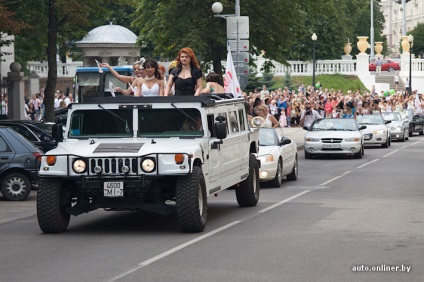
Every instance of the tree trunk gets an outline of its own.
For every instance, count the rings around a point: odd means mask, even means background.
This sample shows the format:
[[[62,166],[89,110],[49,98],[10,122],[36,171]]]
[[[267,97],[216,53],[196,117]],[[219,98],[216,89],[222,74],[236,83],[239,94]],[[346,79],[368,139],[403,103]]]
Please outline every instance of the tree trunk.
[[[57,51],[57,15],[56,0],[49,0],[48,23],[48,43],[47,47],[48,69],[48,74],[45,91],[44,89],[45,120],[52,122],[55,120],[54,109],[54,95],[57,82],[57,63],[56,59]]]

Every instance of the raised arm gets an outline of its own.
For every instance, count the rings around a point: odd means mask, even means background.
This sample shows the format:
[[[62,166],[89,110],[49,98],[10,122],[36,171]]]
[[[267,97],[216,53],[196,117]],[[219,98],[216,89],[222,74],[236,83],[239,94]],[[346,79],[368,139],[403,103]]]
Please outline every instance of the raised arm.
[[[100,65],[101,67],[105,67],[109,69],[110,73],[116,78],[122,82],[127,83],[131,83],[133,82],[133,78],[131,76],[127,76],[121,75],[117,72],[107,63],[101,63]]]

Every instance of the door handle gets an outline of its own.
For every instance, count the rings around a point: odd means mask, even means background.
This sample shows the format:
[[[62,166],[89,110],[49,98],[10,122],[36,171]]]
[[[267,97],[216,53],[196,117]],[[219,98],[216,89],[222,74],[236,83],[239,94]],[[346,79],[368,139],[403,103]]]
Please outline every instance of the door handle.
[[[9,157],[7,156],[1,156],[0,159],[5,160],[9,159]]]

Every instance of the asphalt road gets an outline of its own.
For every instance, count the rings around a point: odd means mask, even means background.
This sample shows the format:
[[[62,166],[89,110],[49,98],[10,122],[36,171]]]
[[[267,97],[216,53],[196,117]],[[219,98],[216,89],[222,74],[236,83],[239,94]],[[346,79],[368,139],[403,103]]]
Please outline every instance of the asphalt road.
[[[423,257],[424,245],[424,136],[415,136],[405,143],[395,142],[387,149],[366,147],[364,159],[335,158],[304,160],[303,151],[299,151],[299,179],[294,182],[284,181],[281,188],[262,188],[259,204],[253,208],[238,208],[233,190],[221,192],[217,197],[209,198],[209,210],[207,227],[202,234],[183,234],[179,232],[175,216],[162,216],[139,212],[108,212],[100,210],[72,218],[67,233],[45,235],[40,231],[35,215],[0,221],[0,281],[230,281],[424,281]],[[352,268],[365,269],[375,266],[388,270],[392,266],[410,268],[409,272],[354,272]],[[34,201],[34,192],[26,206],[29,213]],[[0,205],[10,204],[0,199]]]

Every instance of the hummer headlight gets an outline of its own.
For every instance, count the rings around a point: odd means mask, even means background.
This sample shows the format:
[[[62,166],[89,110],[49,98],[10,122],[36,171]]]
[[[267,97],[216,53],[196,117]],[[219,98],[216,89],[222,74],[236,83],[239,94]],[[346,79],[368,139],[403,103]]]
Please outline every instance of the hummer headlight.
[[[149,173],[153,171],[154,171],[155,167],[155,163],[154,159],[150,158],[145,158],[141,163],[141,168],[144,172]]]
[[[86,168],[86,162],[84,160],[80,159],[76,159],[76,161],[75,159],[72,165],[73,169],[76,173],[81,173],[85,172]]]

